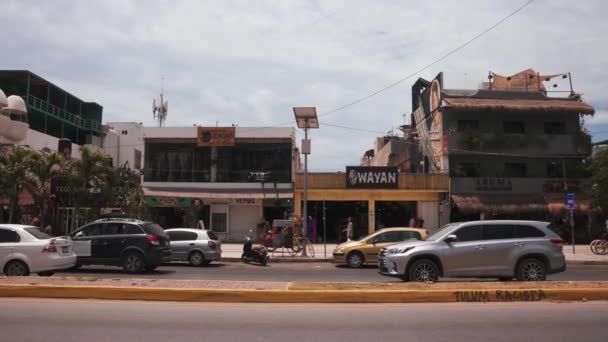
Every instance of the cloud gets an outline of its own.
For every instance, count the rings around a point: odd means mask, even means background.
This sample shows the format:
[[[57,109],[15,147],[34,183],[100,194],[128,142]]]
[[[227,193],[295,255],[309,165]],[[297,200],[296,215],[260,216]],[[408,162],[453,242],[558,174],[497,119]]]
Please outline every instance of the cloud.
[[[366,95],[402,78],[458,46],[522,5],[525,1],[434,1],[412,2],[348,0],[320,1],[305,0],[283,1],[276,0],[176,1],[63,1],[5,0],[0,15],[0,29],[4,36],[0,65],[9,69],[29,69],[83,99],[104,105],[104,119],[108,121],[139,121],[152,125],[151,103],[160,91],[161,78],[165,76],[165,93],[171,103],[167,125],[234,123],[243,126],[264,126],[292,121],[292,106],[314,105],[323,114]],[[443,70],[447,87],[473,88],[486,78],[488,70],[508,75],[532,66],[541,73],[572,72],[575,90],[584,93],[585,100],[602,110],[587,124],[592,126],[605,123],[607,81],[604,77],[608,56],[604,42],[608,32],[608,23],[604,19],[608,3],[598,0],[581,2],[538,0],[505,23],[440,63],[393,88],[359,104],[321,118],[322,122],[351,126],[377,131],[387,131],[403,123],[403,114],[411,112],[410,87],[418,76],[430,78]],[[313,134],[316,149],[311,157],[311,168],[342,170],[346,164],[357,163],[362,153],[372,146],[375,134],[324,126]]]

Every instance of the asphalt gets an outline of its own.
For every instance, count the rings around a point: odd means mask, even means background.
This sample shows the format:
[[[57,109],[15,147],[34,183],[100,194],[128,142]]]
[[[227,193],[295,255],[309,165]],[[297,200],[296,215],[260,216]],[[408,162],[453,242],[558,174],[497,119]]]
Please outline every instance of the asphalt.
[[[351,342],[380,340],[452,342],[459,341],[510,341],[525,340],[541,342],[580,341],[605,341],[608,312],[605,302],[584,303],[496,303],[406,304],[231,304],[74,300],[25,299],[0,299],[0,329],[3,342],[24,341],[34,342],[73,341],[101,342],[142,341],[148,342],[193,340],[204,341],[347,341]]]
[[[397,279],[382,276],[377,273],[377,268],[372,266],[359,269],[352,269],[344,266],[327,263],[271,263],[266,267],[238,262],[219,262],[206,267],[192,267],[185,263],[174,263],[161,266],[153,272],[133,276],[123,273],[119,267],[92,266],[83,268],[75,272],[65,272],[57,273],[58,276],[79,276],[103,278],[115,278],[130,277],[154,279],[212,280],[258,281],[315,282],[393,282]],[[566,272],[548,276],[549,280],[570,281],[589,281],[608,280],[608,265],[569,265]],[[463,279],[452,279],[446,278],[441,281],[463,281]]]

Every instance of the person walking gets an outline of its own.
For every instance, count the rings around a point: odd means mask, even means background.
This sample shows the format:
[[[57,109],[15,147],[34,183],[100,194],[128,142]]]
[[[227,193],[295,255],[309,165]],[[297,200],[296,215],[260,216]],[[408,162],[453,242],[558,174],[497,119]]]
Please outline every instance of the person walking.
[[[349,217],[347,219],[347,228],[342,231],[346,233],[346,238],[347,242],[351,241],[353,238],[353,226],[352,219],[353,218]]]

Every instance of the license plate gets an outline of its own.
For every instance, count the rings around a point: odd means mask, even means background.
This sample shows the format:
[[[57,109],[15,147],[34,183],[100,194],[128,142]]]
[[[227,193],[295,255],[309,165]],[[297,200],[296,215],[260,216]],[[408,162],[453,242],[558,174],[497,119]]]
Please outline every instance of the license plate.
[[[62,252],[64,253],[68,253],[69,252],[69,248],[67,247],[62,247]]]

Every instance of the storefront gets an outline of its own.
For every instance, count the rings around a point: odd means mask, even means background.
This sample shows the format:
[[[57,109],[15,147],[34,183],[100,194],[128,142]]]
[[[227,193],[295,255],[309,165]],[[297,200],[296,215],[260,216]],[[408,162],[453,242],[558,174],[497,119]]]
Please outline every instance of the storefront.
[[[446,201],[449,181],[447,175],[431,175],[398,173],[397,168],[383,167],[348,167],[345,173],[308,173],[308,215],[316,222],[318,242],[323,235],[324,228],[328,241],[337,242],[345,239],[342,231],[346,226],[347,217],[351,217],[355,232],[355,238],[363,236],[385,227],[410,226],[410,220],[422,219],[424,228],[433,231],[449,221],[449,208]],[[302,216],[303,194],[303,174],[297,174],[294,203],[296,216]]]

